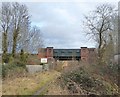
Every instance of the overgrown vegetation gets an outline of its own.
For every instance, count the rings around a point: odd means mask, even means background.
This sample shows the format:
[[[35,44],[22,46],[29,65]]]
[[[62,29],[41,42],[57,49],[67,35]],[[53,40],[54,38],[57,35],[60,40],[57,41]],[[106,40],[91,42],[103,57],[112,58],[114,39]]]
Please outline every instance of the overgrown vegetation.
[[[8,77],[17,76],[17,77],[21,76],[21,74],[25,73],[26,71],[26,67],[24,63],[18,60],[13,60],[15,61],[8,64],[2,65],[2,76],[3,78]],[[19,75],[18,75],[18,74],[19,74]]]
[[[21,74],[20,75],[24,73],[26,70],[26,66],[25,65],[27,61],[28,54],[24,54],[24,52],[22,49],[20,54],[21,55],[19,55],[15,58],[14,59],[11,55],[7,56],[10,57],[8,59],[8,63],[7,64],[3,64],[2,67],[2,76],[3,78],[8,77],[12,77],[14,75],[20,76],[17,74]]]
[[[67,71],[63,73],[61,79],[61,85],[63,89],[67,87],[67,88],[71,94],[75,94],[76,93],[85,95],[88,94],[105,95],[114,95],[118,94],[118,87],[117,83],[118,79],[118,70],[117,72],[118,68],[117,69],[118,65],[112,65],[101,67],[98,66],[100,65],[92,65],[88,66],[88,64],[85,66],[76,66],[76,68],[70,68],[69,66],[69,70],[65,70]]]
[[[3,78],[7,78],[20,77],[24,75],[25,72],[26,74],[26,68],[22,66],[24,65],[22,64],[12,64],[10,65],[2,65],[2,76]]]
[[[8,79],[4,81],[3,80],[2,89],[2,94],[5,95],[16,95],[20,96],[19,95],[24,97],[24,95],[28,96],[32,95],[42,87],[46,84],[51,81],[56,77],[60,75],[59,72],[54,71],[52,70],[53,71],[48,71],[40,73],[36,73],[31,75],[32,74],[28,74],[26,75],[21,77],[17,77],[11,80],[12,79]]]
[[[59,72],[60,72],[64,69],[62,67],[64,63],[65,62],[60,61],[55,63],[56,65],[55,66],[55,70]]]

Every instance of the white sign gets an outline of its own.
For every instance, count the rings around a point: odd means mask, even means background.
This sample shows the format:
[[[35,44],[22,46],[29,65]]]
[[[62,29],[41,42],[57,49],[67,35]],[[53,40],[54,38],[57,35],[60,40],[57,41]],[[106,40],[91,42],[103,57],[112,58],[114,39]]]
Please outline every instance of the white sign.
[[[41,58],[41,63],[47,63],[47,58]]]

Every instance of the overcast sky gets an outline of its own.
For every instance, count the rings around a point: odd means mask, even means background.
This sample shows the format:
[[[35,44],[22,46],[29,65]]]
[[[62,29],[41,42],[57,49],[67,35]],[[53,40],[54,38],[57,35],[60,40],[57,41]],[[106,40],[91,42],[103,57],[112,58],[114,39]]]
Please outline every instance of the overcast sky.
[[[90,4],[91,6],[90,10],[94,8],[94,4],[92,3],[75,3],[71,2],[67,3],[57,3],[53,2],[55,3],[26,3],[26,4],[28,7],[31,15],[32,15],[31,19],[32,21],[32,25],[36,25],[40,27],[42,33],[45,41],[45,46],[52,46],[56,48],[80,48],[81,46],[85,46],[94,47],[94,43],[87,40],[83,32],[82,22],[83,20],[83,15],[89,11],[89,8],[86,7]]]
[[[85,28],[83,27],[83,23],[82,23],[84,19],[83,16],[85,15],[89,15],[89,11],[91,11],[95,9],[95,6],[100,4],[101,3],[105,2],[105,0],[97,0],[97,2],[94,0],[89,0],[89,3],[88,0],[82,0],[78,2],[78,0],[72,0],[68,2],[68,0],[56,2],[52,0],[52,2],[44,2],[44,0],[41,0],[41,2],[24,2],[22,3],[26,4],[29,10],[29,12],[31,16],[32,25],[36,25],[39,27],[40,27],[42,33],[45,41],[45,47],[47,47],[51,46],[55,48],[79,48],[84,46],[89,47],[95,47],[95,45],[94,41],[88,39],[85,34],[84,32]],[[117,2],[120,0],[108,0],[110,4],[111,3],[114,4],[117,6]],[[24,0],[20,0],[18,1],[22,1]],[[35,0],[33,1],[37,1],[39,0]],[[8,1],[10,0],[6,0]],[[30,0],[32,1],[34,0]]]

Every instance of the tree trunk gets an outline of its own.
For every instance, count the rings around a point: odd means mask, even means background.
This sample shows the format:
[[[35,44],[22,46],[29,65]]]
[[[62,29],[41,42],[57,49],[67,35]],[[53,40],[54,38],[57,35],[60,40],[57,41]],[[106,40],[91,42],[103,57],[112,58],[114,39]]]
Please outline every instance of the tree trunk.
[[[17,41],[18,33],[18,29],[15,29],[13,35],[13,44],[12,53],[13,59],[15,57],[16,51]]]
[[[98,62],[99,66],[101,63],[101,51],[102,39],[102,35],[103,34],[99,33],[99,40],[98,53],[98,60],[99,64]]]
[[[4,32],[3,35],[3,40],[1,41],[3,41],[2,45],[3,53],[3,62],[7,63],[6,62],[7,50],[7,32]]]

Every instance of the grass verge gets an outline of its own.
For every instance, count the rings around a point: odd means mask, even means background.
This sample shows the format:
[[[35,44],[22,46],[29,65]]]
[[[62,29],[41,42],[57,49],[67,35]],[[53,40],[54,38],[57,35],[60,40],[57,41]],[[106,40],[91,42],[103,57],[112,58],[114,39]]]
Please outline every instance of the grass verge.
[[[5,80],[3,81],[2,88],[2,95],[31,95],[35,93],[38,89],[42,87],[48,82],[52,79],[58,74],[60,74],[56,71],[52,70],[53,71],[48,71],[40,73],[36,73],[32,75],[28,75],[24,77],[21,77],[10,80],[11,79]]]

